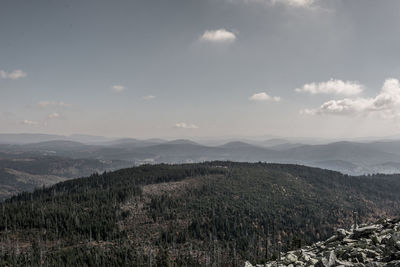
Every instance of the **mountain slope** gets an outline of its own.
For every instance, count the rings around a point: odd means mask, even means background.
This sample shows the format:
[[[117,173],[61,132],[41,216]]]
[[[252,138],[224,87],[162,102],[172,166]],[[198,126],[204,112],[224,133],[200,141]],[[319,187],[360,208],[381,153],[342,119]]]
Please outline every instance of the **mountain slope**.
[[[32,191],[36,188],[39,188],[43,186],[49,186],[62,181],[66,180],[68,178],[52,175],[37,175],[16,170],[12,169],[4,168],[0,168],[0,175],[1,179],[0,190],[0,201],[10,197],[19,193],[23,191]]]
[[[41,253],[46,254],[46,264],[55,265],[62,261],[67,265],[96,265],[119,266],[124,263],[133,266],[140,266],[149,261],[173,261],[180,265],[194,266],[215,263],[220,266],[228,266],[246,259],[255,260],[262,256],[267,235],[271,240],[284,239],[283,249],[289,249],[298,245],[329,237],[335,227],[345,227],[351,224],[353,210],[358,211],[361,220],[366,221],[382,216],[391,216],[400,213],[400,175],[383,175],[352,177],[335,172],[295,165],[251,163],[210,162],[198,164],[142,166],[63,182],[46,189],[37,190],[32,194],[25,193],[6,201],[0,221],[0,234],[7,252],[1,256],[4,262],[10,264],[12,252],[18,250],[20,254],[16,259],[23,265],[27,259],[34,259],[33,251],[38,248],[39,239]]]
[[[132,165],[128,162],[118,161],[103,161],[92,159],[75,159],[53,156],[40,156],[25,154],[21,154],[17,157],[9,158],[0,158],[0,201],[23,191],[32,191],[37,188],[54,184],[58,182],[77,177],[86,176],[96,172],[102,172],[106,170],[113,170]]]

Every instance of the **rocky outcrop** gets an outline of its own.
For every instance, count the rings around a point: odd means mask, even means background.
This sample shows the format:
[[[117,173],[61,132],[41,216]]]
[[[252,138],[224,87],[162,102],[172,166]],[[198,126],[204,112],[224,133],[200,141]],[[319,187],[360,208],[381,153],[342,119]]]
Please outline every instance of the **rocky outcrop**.
[[[349,266],[362,267],[381,267],[385,266],[390,267],[400,267],[400,218],[396,219],[382,219],[373,224],[367,225],[362,225],[355,229],[348,231],[342,229],[338,229],[335,234],[324,242],[318,242],[314,244],[295,251],[290,251],[281,255],[280,262],[275,261],[269,262],[264,265],[255,265],[258,266],[273,267],[278,266],[301,267],[305,266],[326,267],[338,266],[345,267]],[[246,262],[246,267],[252,267],[251,263]]]

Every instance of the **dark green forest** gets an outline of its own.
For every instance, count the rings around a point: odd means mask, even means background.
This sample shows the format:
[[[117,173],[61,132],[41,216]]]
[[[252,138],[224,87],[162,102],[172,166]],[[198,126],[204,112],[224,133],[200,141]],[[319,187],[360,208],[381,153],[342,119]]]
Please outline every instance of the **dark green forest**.
[[[207,163],[171,165],[164,164],[135,167],[62,182],[50,187],[38,189],[31,193],[22,193],[1,203],[0,228],[0,266],[222,266],[237,266],[247,259],[253,262],[263,262],[277,256],[278,249],[293,249],[330,236],[337,227],[347,227],[351,225],[354,211],[358,212],[359,220],[366,222],[382,216],[395,216],[400,210],[400,175],[347,176],[337,172],[296,165],[257,163],[205,162]]]

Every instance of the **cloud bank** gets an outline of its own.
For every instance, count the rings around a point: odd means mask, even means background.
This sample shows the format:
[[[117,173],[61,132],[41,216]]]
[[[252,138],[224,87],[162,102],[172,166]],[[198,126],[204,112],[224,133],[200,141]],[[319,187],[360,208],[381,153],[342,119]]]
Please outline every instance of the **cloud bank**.
[[[353,99],[347,98],[339,100],[330,100],[324,103],[318,109],[306,109],[301,112],[305,114],[316,115],[361,115],[378,114],[384,118],[391,118],[400,116],[400,83],[398,79],[390,78],[385,81],[378,95],[372,98],[361,98],[361,97]]]
[[[329,94],[352,95],[357,95],[363,91],[363,85],[356,81],[345,81],[334,79],[330,79],[329,81],[317,83],[314,82],[303,85],[303,87],[295,89],[296,92],[304,93],[317,94]]]

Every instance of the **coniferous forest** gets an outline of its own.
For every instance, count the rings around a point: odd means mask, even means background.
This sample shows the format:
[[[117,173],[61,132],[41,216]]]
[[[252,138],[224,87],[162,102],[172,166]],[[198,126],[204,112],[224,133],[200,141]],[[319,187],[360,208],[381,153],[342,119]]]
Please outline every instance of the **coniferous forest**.
[[[400,175],[347,176],[337,172],[295,165],[256,163],[208,162],[196,164],[161,165],[145,165],[66,181],[47,188],[40,188],[31,193],[22,193],[1,203],[0,226],[0,266],[239,266],[246,259],[256,262],[262,262],[276,258],[278,252],[297,248],[330,236],[336,227],[348,227],[352,224],[353,212],[357,212],[360,221],[366,222],[382,216],[395,216],[400,210]]]

